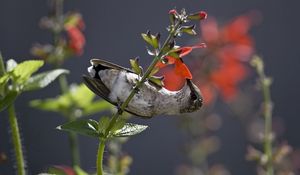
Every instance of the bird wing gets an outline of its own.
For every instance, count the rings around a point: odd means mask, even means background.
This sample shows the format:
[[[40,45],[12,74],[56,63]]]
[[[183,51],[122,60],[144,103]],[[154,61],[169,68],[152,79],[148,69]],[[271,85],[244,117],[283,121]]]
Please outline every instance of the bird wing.
[[[92,65],[99,65],[99,64],[108,69],[111,69],[124,70],[128,72],[135,73],[132,70],[121,66],[107,61],[100,59],[91,59],[90,61]]]
[[[110,91],[104,84],[100,79],[88,77],[88,76],[83,75],[83,79],[86,86],[96,94],[104,99],[110,103],[116,106],[118,106],[118,103],[114,102],[112,102],[109,98]],[[126,108],[125,111],[131,114],[145,119],[146,118],[150,118],[153,116],[145,116],[129,111]]]

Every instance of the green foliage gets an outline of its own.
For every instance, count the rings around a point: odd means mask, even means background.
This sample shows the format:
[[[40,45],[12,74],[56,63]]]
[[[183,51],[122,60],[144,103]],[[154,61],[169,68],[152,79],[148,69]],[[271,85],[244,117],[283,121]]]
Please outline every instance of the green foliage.
[[[140,66],[138,62],[138,58],[134,58],[136,59],[130,59],[130,62],[132,69],[136,74],[141,75],[142,75],[143,71],[142,67]]]
[[[62,130],[74,132],[84,135],[92,137],[96,137],[97,138],[103,136],[99,134],[98,122],[94,120],[90,119],[87,120],[78,120],[74,121],[58,126],[57,129]]]
[[[1,99],[0,104],[0,112],[4,110],[4,109],[14,102],[18,94],[16,91],[9,91],[3,99]]]
[[[191,25],[189,26],[183,26],[180,28],[180,32],[189,34],[190,35],[196,35],[196,33],[194,29],[195,29],[195,25]]]
[[[11,72],[12,78],[13,76],[14,81],[19,84],[24,84],[34,72],[36,72],[39,68],[43,66],[44,62],[40,60],[27,60],[29,61],[25,61],[17,65]]]
[[[164,77],[151,76],[149,79],[150,82],[155,84],[156,85],[160,87],[163,87],[164,85],[163,81]]]
[[[159,47],[159,42],[160,36],[159,32],[157,35],[153,35],[149,32],[151,31],[147,31],[147,33],[142,33],[141,35],[144,40],[155,49],[158,49]]]
[[[131,123],[127,123],[126,124],[124,120],[118,120],[109,131],[108,135],[106,135],[106,130],[108,129],[110,122],[110,118],[108,117],[100,117],[102,118],[98,122],[94,120],[90,119],[84,120],[78,120],[66,123],[57,127],[57,129],[72,132],[76,132],[76,133],[92,137],[100,138],[104,138],[104,139],[108,138],[117,137],[127,137],[135,135],[140,133],[145,130],[148,126],[135,124]]]
[[[24,61],[18,64],[15,60],[11,59],[6,62],[6,71],[3,64],[2,69],[1,67],[2,74],[0,78],[0,111],[4,110],[8,105],[13,103],[18,95],[25,91],[30,91],[40,89],[45,87],[55,80],[59,76],[68,72],[67,70],[59,69],[37,74],[32,76],[41,66],[43,66],[44,62],[39,60],[32,60]],[[2,63],[2,56],[1,61]]]
[[[62,74],[66,74],[70,72],[69,71],[64,69],[56,69],[54,70],[48,71],[43,73],[37,74],[29,78],[27,82],[24,85],[24,91],[29,91],[43,88],[50,84],[53,81]]]
[[[82,84],[77,86],[73,86],[68,92],[59,96],[55,98],[50,98],[42,100],[34,100],[30,102],[30,105],[41,110],[56,112],[60,113],[66,116],[72,111],[77,110],[77,114],[79,110],[80,117],[81,116],[85,116],[93,114],[102,111],[106,110],[110,110],[113,106],[107,102],[103,100],[92,101],[95,97],[95,94],[90,91],[84,84]]]
[[[132,123],[126,123],[121,129],[117,130],[113,133],[113,136],[118,137],[127,137],[132,136],[138,134],[142,132],[149,127],[145,125],[134,124]]]

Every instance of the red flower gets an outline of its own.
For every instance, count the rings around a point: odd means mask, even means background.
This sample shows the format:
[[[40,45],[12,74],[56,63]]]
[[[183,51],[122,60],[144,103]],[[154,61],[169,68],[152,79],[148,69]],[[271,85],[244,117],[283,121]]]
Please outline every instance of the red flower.
[[[161,69],[167,66],[169,67],[165,69],[164,68],[161,72],[164,77],[164,87],[169,90],[179,90],[184,84],[187,78],[188,79],[192,79],[192,75],[189,69],[185,63],[183,62],[182,57],[185,56],[190,53],[193,49],[197,48],[201,48],[205,47],[205,44],[201,43],[200,45],[191,47],[183,47],[178,49],[179,55],[180,58],[175,58],[171,56],[167,56],[164,58],[166,63],[160,62],[155,66]],[[174,65],[172,68],[167,65]]]
[[[85,44],[85,38],[82,32],[83,29],[84,31],[85,25],[81,15],[78,13],[73,13],[68,16],[66,21],[64,25],[64,27],[66,31],[69,38],[68,44],[70,49],[75,53],[75,54],[80,55],[83,53],[83,49]]]
[[[177,11],[174,9],[173,9],[169,11],[169,14],[174,14],[172,15],[177,14]]]
[[[54,168],[63,172],[64,174],[69,175],[76,175],[76,173],[73,169],[73,168],[67,166],[61,165],[58,165],[54,166]]]
[[[85,38],[83,34],[82,33],[79,28],[75,27],[70,27],[66,28],[67,33],[69,37],[69,46],[74,53],[78,55],[81,55],[83,53],[83,49],[85,44]]]
[[[222,97],[226,100],[230,100],[234,98],[238,91],[238,84],[247,77],[247,68],[244,62],[249,60],[254,51],[254,45],[252,39],[248,34],[249,30],[253,23],[253,17],[252,14],[246,15],[240,16],[235,19],[223,27],[219,27],[216,21],[212,17],[201,24],[202,42],[205,42],[208,46],[207,52],[204,53],[206,61],[199,64],[202,65],[199,72],[199,68],[193,70],[198,71],[200,76],[196,77],[200,88],[202,91],[206,104],[214,100],[214,93],[219,92]],[[209,87],[213,90],[202,90]]]
[[[208,15],[207,14],[205,11],[200,11],[199,13],[200,19],[206,19]]]

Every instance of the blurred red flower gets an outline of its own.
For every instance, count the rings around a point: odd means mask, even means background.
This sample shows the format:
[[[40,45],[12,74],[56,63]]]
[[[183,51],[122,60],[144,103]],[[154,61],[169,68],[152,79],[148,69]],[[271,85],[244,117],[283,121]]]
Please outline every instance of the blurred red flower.
[[[57,165],[52,168],[55,168],[57,170],[61,171],[63,174],[68,175],[76,175],[76,172],[73,170],[74,169],[68,166],[61,165]]]
[[[68,44],[70,48],[75,54],[80,55],[83,53],[83,49],[85,44],[85,37],[82,32],[82,31],[85,27],[84,21],[79,13],[76,13],[69,15],[64,26],[66,31],[69,38]]]
[[[66,28],[66,29],[69,39],[69,46],[74,53],[78,55],[81,55],[83,52],[83,48],[85,44],[85,38],[81,31],[78,27],[70,27]]]
[[[239,16],[230,22],[222,27],[219,27],[216,21],[212,18],[208,19],[201,24],[201,42],[205,42],[208,48],[203,55],[204,58],[196,60],[195,61],[200,63],[201,67],[195,67],[192,71],[196,71],[199,76],[195,77],[197,83],[202,91],[206,104],[211,103],[216,95],[218,91],[225,101],[229,101],[235,98],[238,91],[238,84],[248,76],[247,67],[244,63],[249,60],[254,51],[254,44],[252,39],[248,32],[253,23],[253,13],[241,16]],[[208,62],[210,63],[203,63]]]

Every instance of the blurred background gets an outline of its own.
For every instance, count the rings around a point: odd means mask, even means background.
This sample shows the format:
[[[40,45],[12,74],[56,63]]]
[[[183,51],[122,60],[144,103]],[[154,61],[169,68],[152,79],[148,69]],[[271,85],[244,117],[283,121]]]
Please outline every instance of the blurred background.
[[[139,56],[141,65],[146,66],[150,63],[151,57],[147,54],[144,41],[140,38],[140,33],[145,32],[149,29],[154,32],[161,32],[163,39],[167,34],[165,29],[169,23],[168,12],[172,8],[180,9],[185,7],[189,13],[203,10],[222,24],[228,22],[233,18],[253,10],[260,12],[259,22],[251,28],[250,33],[255,41],[256,52],[264,58],[266,66],[266,71],[274,80],[272,87],[272,97],[275,105],[274,116],[279,117],[285,126],[285,131],[282,137],[294,148],[300,147],[299,132],[299,124],[300,120],[297,113],[297,105],[299,108],[300,86],[300,80],[297,76],[300,68],[300,52],[298,48],[300,36],[299,10],[300,2],[291,0],[277,0],[269,1],[253,0],[249,1],[227,0],[206,0],[140,1],[135,0],[127,1],[93,1],[65,0],[65,10],[78,10],[83,16],[86,26],[84,33],[87,42],[83,53],[80,57],[69,59],[64,66],[72,71],[67,77],[69,82],[81,83],[83,74],[87,74],[90,58],[102,58],[129,68],[129,58]],[[45,89],[32,93],[27,93],[18,98],[16,105],[18,118],[20,124],[29,174],[35,174],[45,171],[50,165],[70,165],[67,134],[54,129],[57,126],[65,122],[57,114],[37,110],[29,107],[28,101],[37,98],[44,98],[56,96],[60,91],[57,81]],[[149,129],[139,135],[132,137],[124,146],[124,151],[133,156],[133,163],[129,174],[136,175],[164,175],[175,174],[176,168],[185,162],[186,158],[181,151],[181,146],[185,140],[184,135],[178,128],[180,116],[158,116],[150,120],[132,119],[136,123],[149,125]],[[30,53],[30,49],[35,42],[46,43],[51,41],[51,34],[39,28],[40,17],[48,15],[48,1],[39,1],[1,0],[0,5],[0,50],[5,60],[12,58],[19,62],[34,58]],[[220,138],[221,148],[209,157],[209,163],[223,164],[233,175],[240,174],[247,175],[254,174],[255,170],[253,163],[246,161],[245,156],[248,143],[244,126],[240,122],[230,115],[222,115],[223,124],[216,133]],[[9,132],[7,114],[2,112],[0,118],[0,152],[7,153],[8,161],[0,165],[0,175],[7,175],[14,174],[13,163],[13,151],[9,139]],[[95,171],[96,150],[98,145],[96,140],[80,136],[80,149],[83,169],[90,171]],[[197,37],[188,36],[178,40],[178,44],[187,45]],[[51,69],[51,66],[44,66],[43,70]]]

